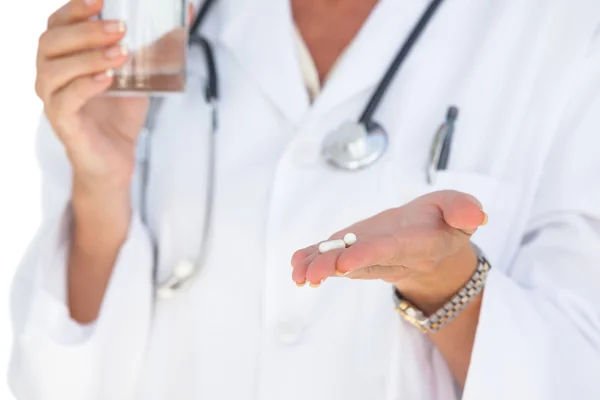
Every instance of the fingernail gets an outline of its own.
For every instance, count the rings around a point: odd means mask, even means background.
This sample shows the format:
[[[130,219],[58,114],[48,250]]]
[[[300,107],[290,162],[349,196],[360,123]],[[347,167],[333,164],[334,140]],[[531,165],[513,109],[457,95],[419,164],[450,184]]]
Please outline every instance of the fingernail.
[[[108,49],[105,53],[105,56],[110,59],[118,57],[127,55],[128,51],[126,47],[122,45],[120,45]]]
[[[318,283],[316,284],[311,283],[313,282],[309,282],[309,286],[313,288],[317,288],[323,283],[324,279],[322,280]]]
[[[299,283],[295,282],[296,286],[299,287],[304,287],[306,283],[306,281],[305,281],[301,283]]]
[[[110,78],[114,76],[114,71],[113,69],[109,69],[105,71],[105,73],[106,77]]]
[[[336,270],[335,275],[339,277],[343,277],[348,275],[350,271],[344,272],[343,272]]]
[[[104,28],[105,32],[109,33],[113,33],[124,32],[125,30],[125,25],[123,22],[119,21],[117,22],[107,22],[104,26]]]
[[[480,226],[483,226],[487,224],[488,222],[488,217],[487,213],[484,212],[483,215],[484,213],[483,221]]]

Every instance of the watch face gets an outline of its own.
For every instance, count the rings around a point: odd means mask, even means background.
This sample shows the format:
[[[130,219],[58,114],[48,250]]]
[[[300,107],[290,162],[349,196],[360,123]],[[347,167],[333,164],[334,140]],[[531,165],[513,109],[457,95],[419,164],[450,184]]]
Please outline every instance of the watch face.
[[[428,318],[419,310],[411,304],[404,300],[400,302],[397,308],[400,313],[404,318],[406,320],[421,330],[426,332],[428,325]]]

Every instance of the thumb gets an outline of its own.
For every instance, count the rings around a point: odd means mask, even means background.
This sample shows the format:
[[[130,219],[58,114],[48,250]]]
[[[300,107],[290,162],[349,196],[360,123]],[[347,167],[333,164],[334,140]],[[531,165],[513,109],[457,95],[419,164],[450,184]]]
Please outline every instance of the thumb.
[[[486,224],[488,219],[487,215],[482,209],[482,205],[474,196],[464,193],[449,190],[443,198],[439,205],[445,222],[453,228],[464,232],[471,236],[477,229],[477,228]]]

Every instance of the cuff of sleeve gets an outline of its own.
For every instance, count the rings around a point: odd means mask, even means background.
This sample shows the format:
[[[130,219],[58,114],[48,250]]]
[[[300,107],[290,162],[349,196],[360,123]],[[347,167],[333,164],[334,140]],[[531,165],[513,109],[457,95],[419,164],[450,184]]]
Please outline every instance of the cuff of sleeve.
[[[535,318],[540,317],[521,308],[527,308],[530,301],[527,293],[501,271],[492,268],[488,276],[483,296],[477,329],[468,374],[463,393],[463,400],[495,399],[522,398],[552,398],[539,395],[542,393],[527,393],[527,388],[531,388],[533,381],[539,379],[540,367],[539,362],[544,362],[531,357],[520,357],[533,349],[527,344],[531,342],[530,332],[524,331],[520,319],[526,314],[531,321],[524,321],[525,325],[530,324],[542,327],[541,320],[536,324]],[[522,310],[515,310],[516,306]],[[538,339],[543,340],[543,335]]]
[[[533,291],[524,289],[498,269],[492,269],[489,274],[483,296],[479,320],[466,383],[463,394],[463,400],[474,400],[485,399],[490,400],[515,398],[540,399],[556,399],[555,395],[552,391],[551,370],[555,361],[552,348],[552,333],[548,330],[547,312],[542,312],[543,306]]]
[[[68,205],[63,212],[51,226],[46,235],[47,240],[43,243],[39,253],[36,284],[38,287],[35,291],[27,331],[43,335],[56,344],[70,346],[83,344],[91,339],[104,318],[110,305],[115,303],[114,296],[118,297],[127,292],[127,286],[132,282],[131,270],[132,264],[147,264],[151,267],[151,260],[141,263],[141,258],[151,258],[149,237],[145,228],[139,219],[138,215],[133,214],[127,238],[120,250],[105,295],[98,319],[90,324],[80,324],[70,317],[67,298],[67,270],[70,233],[72,218],[71,210]],[[148,278],[151,279],[151,270],[148,270]],[[137,274],[144,273],[137,268]],[[142,281],[138,275],[137,282]]]

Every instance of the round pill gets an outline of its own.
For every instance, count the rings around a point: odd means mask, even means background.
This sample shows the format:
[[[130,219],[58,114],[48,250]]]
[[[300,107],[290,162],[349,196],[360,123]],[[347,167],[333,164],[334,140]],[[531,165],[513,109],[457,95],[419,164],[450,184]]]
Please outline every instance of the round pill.
[[[356,243],[357,239],[356,235],[353,233],[347,233],[344,237],[343,239],[346,245],[349,246],[350,246]]]

